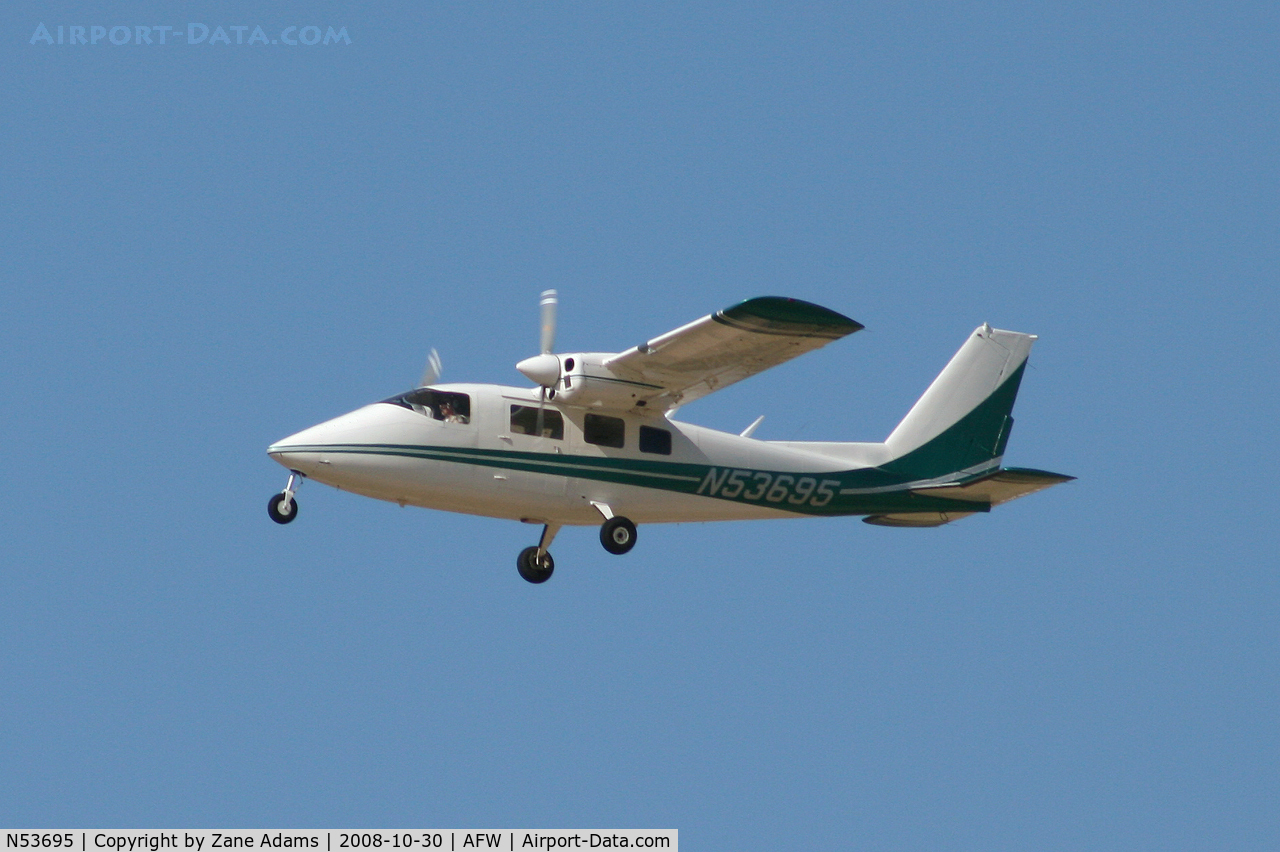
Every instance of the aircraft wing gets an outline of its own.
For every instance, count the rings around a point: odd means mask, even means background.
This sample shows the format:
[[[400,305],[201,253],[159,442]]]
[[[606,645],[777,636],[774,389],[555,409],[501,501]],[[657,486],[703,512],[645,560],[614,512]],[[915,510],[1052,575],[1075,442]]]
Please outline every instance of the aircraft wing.
[[[757,297],[711,314],[611,357],[603,365],[620,378],[663,389],[649,399],[650,406],[670,410],[862,329],[863,325],[840,314],[811,303],[783,297]]]

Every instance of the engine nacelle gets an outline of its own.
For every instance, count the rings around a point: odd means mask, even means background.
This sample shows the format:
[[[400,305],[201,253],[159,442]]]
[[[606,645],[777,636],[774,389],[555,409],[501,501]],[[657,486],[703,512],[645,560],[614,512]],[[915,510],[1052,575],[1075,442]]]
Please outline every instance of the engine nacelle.
[[[560,373],[558,382],[554,387],[556,401],[577,406],[619,408],[644,407],[649,399],[662,393],[664,388],[623,378],[615,374],[604,365],[605,360],[612,357],[614,353],[577,353],[570,355],[559,356]]]

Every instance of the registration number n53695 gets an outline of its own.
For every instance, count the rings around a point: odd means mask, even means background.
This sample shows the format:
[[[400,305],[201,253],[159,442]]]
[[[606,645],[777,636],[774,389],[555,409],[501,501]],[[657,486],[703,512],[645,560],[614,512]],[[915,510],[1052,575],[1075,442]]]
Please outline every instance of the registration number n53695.
[[[720,498],[819,507],[827,505],[835,495],[834,487],[840,484],[839,480],[738,469],[722,469],[711,467],[695,493]]]

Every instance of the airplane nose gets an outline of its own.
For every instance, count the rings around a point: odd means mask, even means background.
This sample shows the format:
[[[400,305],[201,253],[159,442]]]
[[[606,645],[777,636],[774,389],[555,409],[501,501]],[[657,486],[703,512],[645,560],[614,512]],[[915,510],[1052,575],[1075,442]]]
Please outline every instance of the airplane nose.
[[[305,433],[313,430],[305,430],[275,442],[267,448],[267,453],[274,461],[291,470],[297,470],[296,462],[301,459],[301,448],[310,442],[301,440]]]
[[[377,442],[386,438],[385,432],[388,425],[394,426],[396,414],[408,414],[405,409],[376,403],[308,428],[275,442],[267,448],[268,455],[284,467],[311,475],[316,465],[328,465],[328,456],[345,445]]]
[[[327,448],[342,441],[343,432],[347,431],[343,427],[346,415],[308,428],[278,441],[269,446],[267,450],[268,455],[279,464],[291,470],[308,472]]]
[[[267,454],[275,461],[288,468],[292,469],[290,462],[291,457],[295,454],[292,448],[297,445],[296,439],[296,435],[285,438],[270,445],[267,450]]]

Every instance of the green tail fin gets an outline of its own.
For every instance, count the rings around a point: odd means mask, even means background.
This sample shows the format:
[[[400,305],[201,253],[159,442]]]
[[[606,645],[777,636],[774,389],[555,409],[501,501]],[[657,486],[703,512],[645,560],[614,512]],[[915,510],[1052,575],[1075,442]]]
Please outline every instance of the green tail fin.
[[[880,467],[888,472],[909,479],[931,479],[962,471],[980,472],[1000,465],[1013,423],[1011,414],[1034,336],[992,329],[985,325],[975,331],[885,442],[893,459]]]

